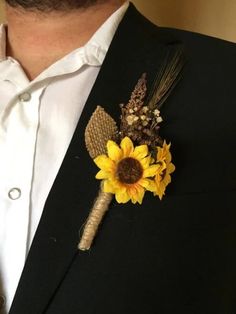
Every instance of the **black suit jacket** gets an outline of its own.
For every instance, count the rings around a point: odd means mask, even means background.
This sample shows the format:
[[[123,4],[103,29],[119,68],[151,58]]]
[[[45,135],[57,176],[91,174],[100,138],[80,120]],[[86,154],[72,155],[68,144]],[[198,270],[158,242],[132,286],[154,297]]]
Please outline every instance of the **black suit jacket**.
[[[131,5],[117,31],[95,84],[87,102],[64,160],[46,203],[43,214],[23,271],[10,314],[177,314],[236,314],[236,308],[236,193],[236,102],[235,98],[236,46],[231,43],[183,31],[156,27],[148,21]],[[144,71],[150,87],[169,49],[179,42],[183,43],[187,62],[183,72],[183,78],[163,107],[162,114],[164,120],[161,130],[162,137],[172,142],[172,152],[176,170],[166,195],[162,201],[148,192],[141,206],[128,203],[124,205],[113,202],[90,251],[84,252],[76,250],[81,230],[98,190],[99,183],[94,177],[98,170],[86,151],[84,140],[84,131],[90,117],[97,105],[102,105],[114,119],[119,120],[120,110],[119,104],[127,102],[138,79]]]

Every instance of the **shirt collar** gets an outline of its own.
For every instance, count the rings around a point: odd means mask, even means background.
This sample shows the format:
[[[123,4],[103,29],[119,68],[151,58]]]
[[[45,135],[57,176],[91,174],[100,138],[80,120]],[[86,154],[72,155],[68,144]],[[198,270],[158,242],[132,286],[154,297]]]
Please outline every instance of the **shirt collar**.
[[[47,69],[40,74],[33,82],[41,80],[49,77],[71,73],[72,73],[79,69],[84,64],[92,66],[101,66],[103,62],[117,28],[123,17],[129,5],[129,1],[126,1],[123,5],[110,16],[94,34],[90,39],[84,46],[77,49],[73,51],[64,57],[60,60],[56,62]],[[10,75],[9,66],[3,61],[9,62],[13,62],[18,64],[18,62],[9,57],[6,56],[6,25],[2,24],[0,27],[0,79],[6,79]]]
[[[129,5],[129,1],[127,1],[116,11],[115,11],[95,33],[84,47],[86,52],[91,52],[87,54],[89,55],[93,54],[93,55],[98,61],[100,65],[102,64],[105,58],[105,57],[110,45],[118,26],[122,19]]]
[[[119,24],[121,21],[129,5],[127,0],[123,5],[110,16],[94,34],[84,47],[76,49],[82,49],[86,51],[87,58],[89,59],[91,53],[95,59],[96,59],[101,65],[103,61],[111,43],[113,37]],[[0,62],[6,60],[6,25],[1,23],[0,28]]]

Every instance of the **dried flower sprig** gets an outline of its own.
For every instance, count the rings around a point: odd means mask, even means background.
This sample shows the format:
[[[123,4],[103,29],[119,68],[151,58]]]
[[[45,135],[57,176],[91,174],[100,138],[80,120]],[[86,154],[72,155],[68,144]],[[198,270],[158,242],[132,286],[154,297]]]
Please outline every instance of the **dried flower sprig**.
[[[146,84],[146,73],[144,73],[138,82],[132,95],[127,105],[121,105],[121,118],[120,133],[120,137],[123,138],[127,136],[132,139],[133,142],[140,145],[145,144],[153,147],[157,146],[161,144],[161,140],[158,133],[160,127],[159,124],[163,121],[160,115],[160,111],[156,108],[152,110],[144,101],[146,94],[147,89]]]

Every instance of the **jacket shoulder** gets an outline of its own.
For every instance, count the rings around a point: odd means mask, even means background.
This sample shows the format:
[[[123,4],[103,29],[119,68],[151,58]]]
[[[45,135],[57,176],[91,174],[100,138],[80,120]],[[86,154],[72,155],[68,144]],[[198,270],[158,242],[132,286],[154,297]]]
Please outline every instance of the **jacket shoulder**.
[[[210,36],[190,31],[172,28],[163,27],[159,27],[155,25],[152,26],[156,29],[156,39],[160,41],[166,42],[171,41],[178,41],[182,42],[186,49],[190,51],[198,54],[202,51],[205,55],[214,53],[214,55],[218,53],[222,56],[225,54],[233,54],[236,58],[236,44],[232,42]]]
[[[190,31],[175,28],[167,27],[163,27],[156,25],[149,20],[143,15],[132,5],[131,6],[129,13],[131,19],[135,22],[134,24],[142,36],[146,37],[147,41],[150,41],[150,44],[156,43],[161,44],[159,43],[168,44],[178,42],[182,42],[186,49],[188,49],[199,52],[203,49],[205,53],[207,52],[220,53],[224,53],[236,54],[236,43],[210,36]]]

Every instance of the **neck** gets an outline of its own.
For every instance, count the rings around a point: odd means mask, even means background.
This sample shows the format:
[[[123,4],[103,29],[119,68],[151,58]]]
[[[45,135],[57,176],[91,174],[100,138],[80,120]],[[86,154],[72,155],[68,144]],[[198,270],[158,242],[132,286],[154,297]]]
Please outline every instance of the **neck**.
[[[6,13],[8,26],[7,55],[12,57],[18,61],[21,65],[30,79],[33,79],[49,66],[73,50],[82,46],[89,40],[96,31],[106,20],[111,14],[117,10],[124,1],[115,1],[110,0],[102,4],[92,6],[85,9],[80,9],[63,12],[55,12],[45,13],[34,11],[27,11],[22,9],[6,6]]]

